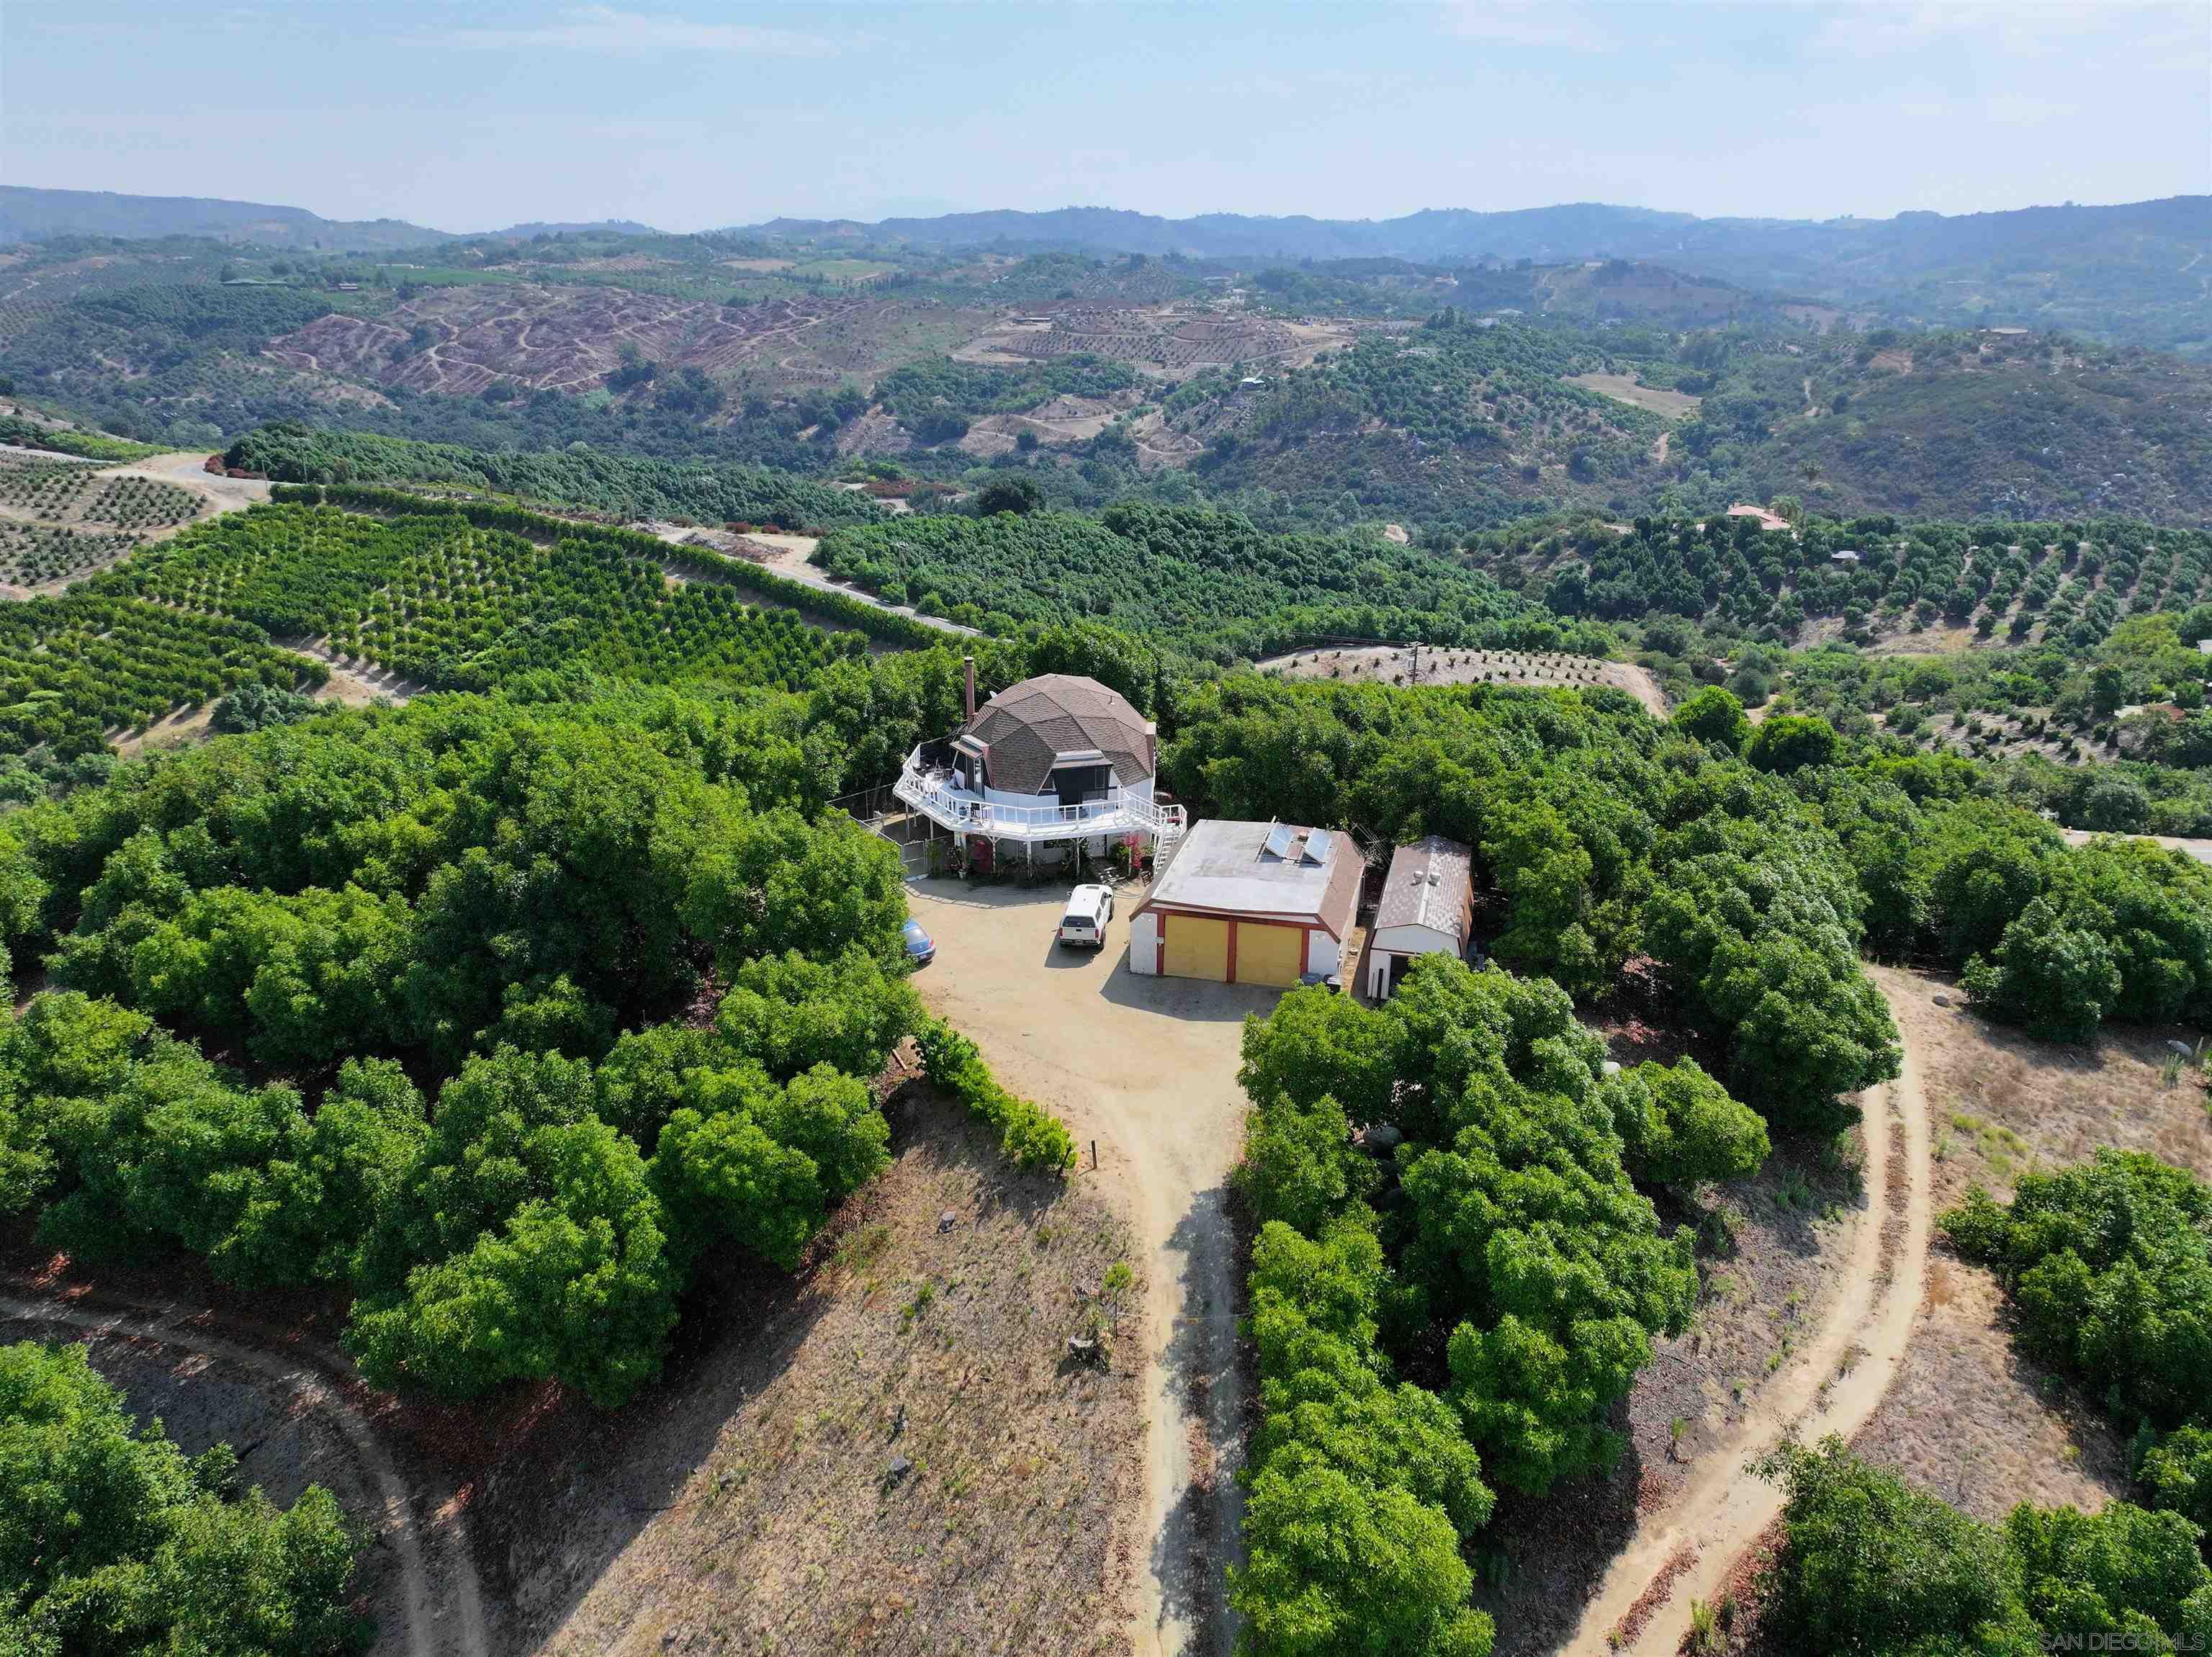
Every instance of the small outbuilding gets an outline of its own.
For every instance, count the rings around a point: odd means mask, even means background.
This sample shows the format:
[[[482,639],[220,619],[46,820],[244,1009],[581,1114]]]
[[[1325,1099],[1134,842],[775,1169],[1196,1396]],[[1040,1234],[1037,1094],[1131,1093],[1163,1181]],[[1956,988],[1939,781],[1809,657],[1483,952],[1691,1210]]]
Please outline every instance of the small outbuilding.
[[[1416,844],[1397,847],[1393,855],[1369,941],[1367,990],[1371,1000],[1387,998],[1410,960],[1424,953],[1449,953],[1465,959],[1471,938],[1473,903],[1470,850],[1468,845],[1432,835]]]
[[[1364,862],[1349,837],[1332,831],[1274,823],[1208,819],[1194,824],[1164,857],[1150,892],[1131,913],[1130,966],[1133,972],[1286,988],[1310,974],[1334,974],[1340,969],[1344,945],[1354,925]]]

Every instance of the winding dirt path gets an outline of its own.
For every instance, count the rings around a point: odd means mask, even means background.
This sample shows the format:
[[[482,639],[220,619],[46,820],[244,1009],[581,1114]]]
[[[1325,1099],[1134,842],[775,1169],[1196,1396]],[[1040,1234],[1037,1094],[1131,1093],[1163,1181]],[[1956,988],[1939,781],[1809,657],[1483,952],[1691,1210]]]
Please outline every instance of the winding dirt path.
[[[1872,1416],[1902,1363],[1923,1295],[1933,1211],[1929,1126],[1917,1055],[1907,1036],[1899,1078],[1863,1094],[1866,1203],[1846,1258],[1838,1263],[1846,1284],[1820,1333],[1729,1435],[1704,1458],[1704,1468],[1669,1508],[1646,1516],[1637,1538],[1616,1559],[1564,1650],[1574,1654],[1615,1653],[1673,1657],[1690,1630],[1692,1601],[1713,1602],[1741,1554],[1780,1515],[1784,1493],[1751,1471],[1747,1465],[1790,1437],[1810,1445],[1832,1434],[1848,1439]],[[1694,1556],[1635,1637],[1615,1647],[1610,1635],[1647,1591],[1664,1582],[1675,1556],[1686,1549]],[[1887,996],[1898,990],[1898,974],[1873,966],[1868,971]]]
[[[290,1392],[300,1407],[330,1417],[380,1494],[384,1508],[383,1532],[392,1544],[402,1581],[408,1657],[485,1657],[489,1649],[484,1609],[461,1510],[450,1506],[428,1527],[418,1523],[406,1483],[366,1418],[344,1395],[342,1381],[295,1354],[275,1354],[204,1331],[188,1321],[198,1314],[191,1307],[168,1307],[126,1312],[0,1293],[0,1313],[11,1319],[134,1338],[217,1359],[276,1383]],[[434,1569],[426,1559],[425,1530],[436,1556]],[[439,1605],[441,1582],[448,1605]]]

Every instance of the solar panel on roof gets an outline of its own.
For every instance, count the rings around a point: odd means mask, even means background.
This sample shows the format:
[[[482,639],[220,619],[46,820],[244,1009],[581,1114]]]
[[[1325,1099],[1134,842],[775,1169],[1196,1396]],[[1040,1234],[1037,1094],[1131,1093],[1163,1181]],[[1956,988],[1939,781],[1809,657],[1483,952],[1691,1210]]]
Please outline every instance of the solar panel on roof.
[[[1288,859],[1292,854],[1297,843],[1297,831],[1291,825],[1278,823],[1270,829],[1264,847],[1264,854],[1280,859]]]
[[[1327,865],[1333,850],[1334,837],[1330,832],[1316,828],[1307,837],[1303,859],[1317,866]]]

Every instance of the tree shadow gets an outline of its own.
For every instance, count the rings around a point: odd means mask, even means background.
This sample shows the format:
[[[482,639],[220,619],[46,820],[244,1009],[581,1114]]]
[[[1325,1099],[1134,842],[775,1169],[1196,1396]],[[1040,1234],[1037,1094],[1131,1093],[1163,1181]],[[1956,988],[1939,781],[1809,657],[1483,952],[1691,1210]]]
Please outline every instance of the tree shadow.
[[[1150,1564],[1161,1587],[1161,1612],[1189,1630],[1184,1650],[1196,1657],[1228,1657],[1237,1623],[1225,1599],[1225,1570],[1242,1558],[1243,1490],[1237,1482],[1252,1407],[1251,1361],[1238,1324],[1244,1309],[1240,1238],[1243,1228],[1231,1192],[1225,1184],[1199,1192],[1170,1235],[1169,1247],[1182,1255],[1182,1311],[1162,1352],[1171,1416],[1161,1429],[1182,1435],[1188,1457],[1190,1479],[1151,1541]]]
[[[1562,1483],[1543,1498],[1501,1489],[1491,1521],[1474,1549],[1478,1582],[1474,1600],[1497,1621],[1497,1657],[1565,1657],[1576,1625],[1614,1559],[1634,1538],[1638,1526],[1638,1498],[1646,1470],[1631,1438],[1612,1474]],[[1614,1428],[1627,1434],[1626,1399],[1613,1411]]]
[[[1283,992],[1279,989],[1252,985],[1231,984],[1163,975],[1139,975],[1129,970],[1127,944],[1100,987],[1100,997],[1114,1004],[1172,1018],[1209,1022],[1241,1022],[1249,1014],[1270,1014]]]

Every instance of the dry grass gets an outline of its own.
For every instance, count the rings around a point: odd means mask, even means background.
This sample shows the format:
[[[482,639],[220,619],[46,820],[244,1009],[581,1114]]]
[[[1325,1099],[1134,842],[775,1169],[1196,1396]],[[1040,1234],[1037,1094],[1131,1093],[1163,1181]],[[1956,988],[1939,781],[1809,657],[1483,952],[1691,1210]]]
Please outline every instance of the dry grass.
[[[2203,1175],[2212,1175],[2212,1136],[2203,1087],[2187,1071],[2170,1087],[2160,1079],[2169,1030],[2110,1031],[2094,1051],[2040,1045],[1966,1010],[1956,987],[1930,975],[1887,971],[1881,978],[1921,1057],[1935,1136],[1934,1185],[1939,1209],[1956,1203],[1976,1182],[2004,1197],[2024,1173],[2084,1161],[2102,1145],[2149,1151]],[[1989,1271],[1954,1257],[1937,1240],[1928,1289],[1901,1377],[1854,1447],[1871,1460],[1898,1468],[1917,1484],[1985,1518],[1996,1518],[2022,1500],[2095,1508],[2128,1491],[2127,1447],[2098,1407],[2015,1349],[2000,1287]]]
[[[1698,396],[1672,390],[1642,386],[1631,375],[1595,373],[1563,376],[1567,383],[1579,386],[1617,400],[1672,418],[1695,415],[1702,402]]]
[[[1785,1142],[1754,1179],[1700,1191],[1700,1201],[1726,1218],[1726,1237],[1711,1229],[1702,1252],[1704,1288],[1689,1330],[1679,1339],[1661,1339],[1613,1422],[1630,1441],[1614,1477],[1562,1488],[1543,1502],[1504,1496],[1488,1535],[1504,1562],[1492,1568],[1492,1586],[1478,1598],[1498,1620],[1499,1657],[1563,1653],[1583,1609],[1643,1514],[1656,1512],[1678,1496],[1734,1424],[1759,1404],[1762,1390],[1822,1325],[1842,1285],[1838,1263],[1848,1255],[1854,1217],[1863,1204],[1852,1162],[1808,1145]],[[1677,1052],[1635,1038],[1635,1029],[1610,1034],[1613,1054],[1625,1063],[1676,1057]],[[1695,1221],[1696,1214],[1667,1208],[1665,1222]],[[1666,1600],[1662,1594],[1644,1609],[1647,1617]]]
[[[1066,1344],[1109,1268],[1129,1252],[1123,1225],[1087,1187],[1009,1173],[967,1119],[915,1086],[892,1110],[901,1142],[895,1167],[848,1207],[805,1277],[763,1300],[755,1295],[686,1319],[704,1341],[654,1393],[613,1419],[576,1409],[537,1429],[486,1478],[478,1521],[503,1544],[508,1579],[491,1585],[510,1604],[517,1645],[559,1652],[1108,1653],[1125,1648],[1132,1574],[1121,1518],[1134,1501],[1141,1437],[1138,1328],[1125,1319],[1114,1359],[1098,1368],[1070,1359]]]

